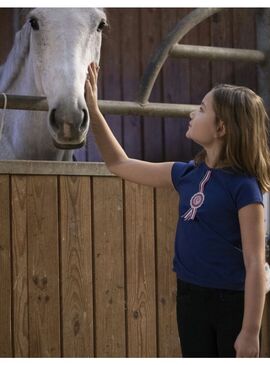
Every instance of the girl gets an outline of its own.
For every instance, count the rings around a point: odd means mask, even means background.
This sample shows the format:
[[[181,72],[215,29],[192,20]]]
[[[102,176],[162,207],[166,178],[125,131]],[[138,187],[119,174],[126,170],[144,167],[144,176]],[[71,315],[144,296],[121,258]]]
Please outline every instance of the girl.
[[[92,129],[97,143],[107,166],[112,173],[130,181],[155,187],[174,187],[180,195],[179,218],[176,234],[175,245],[174,270],[177,275],[177,321],[183,357],[259,357],[260,330],[265,299],[265,280],[264,267],[265,259],[264,214],[262,193],[270,190],[270,156],[268,142],[268,120],[261,98],[248,88],[228,85],[219,85],[206,94],[199,108],[190,114],[191,119],[186,136],[202,146],[202,150],[191,162],[174,162],[152,163],[129,158],[113,135],[98,107],[97,96],[97,85],[98,67],[92,63],[88,69],[88,77],[86,81],[86,100],[90,113]]]

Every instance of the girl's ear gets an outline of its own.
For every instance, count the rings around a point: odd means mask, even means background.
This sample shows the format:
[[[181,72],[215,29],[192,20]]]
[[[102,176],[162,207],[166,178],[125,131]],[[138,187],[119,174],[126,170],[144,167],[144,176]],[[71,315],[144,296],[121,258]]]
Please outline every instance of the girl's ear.
[[[226,134],[226,130],[225,123],[221,120],[220,119],[219,124],[217,128],[217,133],[218,137],[222,137]]]

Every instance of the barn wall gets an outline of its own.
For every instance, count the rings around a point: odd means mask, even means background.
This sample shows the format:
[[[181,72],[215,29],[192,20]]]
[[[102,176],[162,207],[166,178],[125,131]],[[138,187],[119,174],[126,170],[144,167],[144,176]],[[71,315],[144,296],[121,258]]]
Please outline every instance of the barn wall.
[[[99,85],[99,98],[115,100],[135,100],[138,90],[139,82],[148,63],[151,55],[174,24],[192,10],[183,8],[170,9],[154,8],[109,8],[107,11],[110,28],[104,32]],[[165,64],[155,84],[150,101],[198,104],[214,84],[223,82],[240,84],[257,90],[257,76],[256,65],[242,62],[235,63],[222,61],[210,62],[206,60],[168,59]],[[190,140],[185,138],[188,122],[188,118],[162,118],[107,115],[107,120],[118,140],[123,146],[130,157],[154,161],[180,160],[185,161],[191,159],[200,147]],[[227,9],[205,21],[193,30],[183,39],[182,43],[193,44],[256,49],[256,15],[258,9],[242,9]],[[18,9],[10,9],[0,8],[0,63],[4,60],[12,44],[14,32],[24,20]],[[90,132],[86,147],[79,150],[76,154],[79,160],[100,161],[101,157]]]

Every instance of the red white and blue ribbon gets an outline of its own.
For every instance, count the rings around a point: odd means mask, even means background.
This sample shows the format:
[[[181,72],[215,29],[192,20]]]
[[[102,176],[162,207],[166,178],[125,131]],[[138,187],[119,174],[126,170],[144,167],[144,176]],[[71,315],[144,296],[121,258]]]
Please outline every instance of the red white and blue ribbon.
[[[207,172],[201,181],[199,185],[199,192],[195,193],[191,198],[190,200],[190,204],[191,208],[184,214],[181,216],[183,217],[185,221],[190,220],[194,220],[196,213],[198,208],[202,206],[203,203],[205,198],[204,191],[205,186],[207,182],[210,178],[211,174],[211,170],[208,170]]]

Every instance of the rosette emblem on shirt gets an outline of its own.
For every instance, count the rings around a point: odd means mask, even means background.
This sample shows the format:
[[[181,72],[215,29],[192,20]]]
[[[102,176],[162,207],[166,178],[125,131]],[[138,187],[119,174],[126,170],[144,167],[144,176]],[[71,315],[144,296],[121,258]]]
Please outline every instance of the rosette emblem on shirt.
[[[185,213],[181,216],[183,217],[185,221],[188,220],[194,220],[195,217],[197,212],[197,209],[201,207],[202,206],[205,199],[204,190],[205,186],[211,175],[211,171],[209,169],[206,174],[204,176],[199,185],[199,192],[195,193],[191,198],[190,200],[190,204],[191,208]]]

